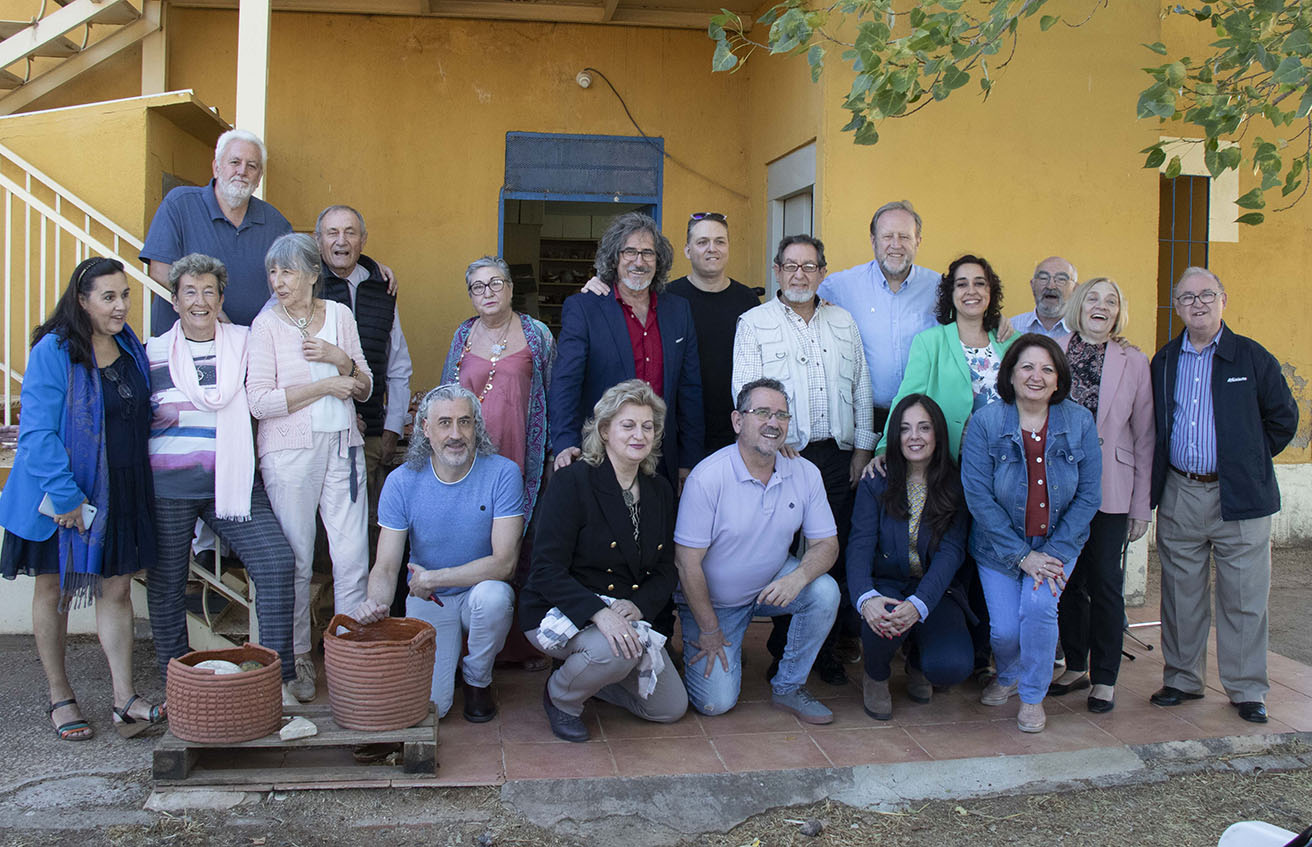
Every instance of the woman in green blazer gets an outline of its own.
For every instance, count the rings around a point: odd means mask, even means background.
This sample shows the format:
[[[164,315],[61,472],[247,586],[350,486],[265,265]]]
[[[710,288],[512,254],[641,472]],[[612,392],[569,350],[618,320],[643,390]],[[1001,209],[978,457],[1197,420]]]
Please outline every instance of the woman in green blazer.
[[[946,419],[952,458],[958,459],[962,436],[967,420],[974,410],[999,398],[995,389],[997,371],[1004,353],[1015,339],[1010,327],[1002,318],[1002,292],[1000,279],[985,258],[967,254],[952,262],[939,285],[936,317],[940,325],[920,332],[913,340],[905,373],[898,391],[889,406],[895,406],[905,396],[915,393],[927,394],[940,406]],[[887,437],[885,432],[876,449],[879,461],[886,448]],[[1003,336],[1003,341],[998,336],[1000,326]]]

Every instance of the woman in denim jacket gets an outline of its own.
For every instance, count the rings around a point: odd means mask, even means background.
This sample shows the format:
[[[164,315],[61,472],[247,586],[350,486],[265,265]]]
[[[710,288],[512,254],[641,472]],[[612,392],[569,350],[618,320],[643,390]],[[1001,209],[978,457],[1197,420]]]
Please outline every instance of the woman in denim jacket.
[[[968,506],[974,518],[969,547],[976,561],[990,616],[992,645],[998,674],[980,697],[985,705],[1003,705],[1012,694],[1019,693],[1018,729],[1027,732],[1040,732],[1046,723],[1042,702],[1051,681],[1051,659],[1057,642],[1057,602],[1089,532],[1089,525],[1101,501],[1101,458],[1093,416],[1083,407],[1067,399],[1071,384],[1069,365],[1058,344],[1043,335],[1027,334],[1018,338],[1003,358],[996,383],[1002,402],[984,407],[972,417],[962,446],[962,479]]]

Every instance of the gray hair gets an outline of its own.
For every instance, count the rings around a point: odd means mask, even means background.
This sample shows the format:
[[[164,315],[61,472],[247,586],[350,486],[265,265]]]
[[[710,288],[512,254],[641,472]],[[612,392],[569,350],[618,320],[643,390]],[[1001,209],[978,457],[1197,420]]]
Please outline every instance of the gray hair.
[[[673,247],[652,217],[639,212],[630,212],[618,216],[609,226],[599,241],[594,264],[595,273],[606,284],[613,287],[617,283],[620,252],[632,235],[643,232],[648,233],[654,241],[656,253],[656,269],[651,287],[658,293],[663,289],[673,262]]]
[[[788,401],[788,395],[784,385],[780,380],[766,377],[754,380],[744,385],[739,391],[736,399],[735,408],[738,412],[746,414],[749,410],[750,398],[753,391],[759,389],[766,389],[774,391],[784,396],[786,406]]]
[[[317,217],[314,231],[315,237],[320,237],[322,233],[322,221],[328,214],[338,211],[345,211],[349,212],[355,216],[359,222],[361,239],[367,238],[367,228],[362,214],[358,210],[348,205],[338,204],[336,205],[331,205],[323,210]]]
[[[870,224],[870,235],[875,235],[878,220],[883,214],[893,211],[901,211],[905,212],[913,217],[917,239],[921,238],[922,226],[922,218],[915,210],[910,202],[906,200],[888,202],[878,208],[872,217]]]
[[[488,434],[478,398],[473,392],[456,383],[447,383],[430,390],[419,403],[414,426],[405,458],[405,464],[412,469],[422,469],[430,460],[434,451],[424,429],[433,401],[465,400],[469,403],[474,420],[475,440],[475,451],[480,457],[495,454],[496,450]]]
[[[181,278],[185,275],[199,276],[206,275],[213,275],[217,282],[219,296],[222,296],[228,282],[228,275],[225,265],[219,259],[200,253],[190,253],[173,263],[170,267],[168,278],[169,285],[174,298],[178,295]]]
[[[508,264],[499,256],[486,255],[469,263],[465,272],[465,281],[468,288],[472,275],[481,269],[490,267],[498,269],[507,281],[512,281],[511,274]]]
[[[1211,279],[1216,285],[1219,292],[1224,293],[1225,289],[1223,284],[1219,278],[1215,273],[1204,267],[1198,266],[1188,266],[1181,274],[1178,280],[1172,287],[1172,299],[1174,299],[1179,286],[1187,277],[1195,275],[1205,276]]]
[[[310,236],[302,233],[286,233],[275,240],[266,254],[264,263],[266,272],[271,272],[275,267],[314,274],[317,279],[322,273],[322,262],[318,246]]]
[[[639,466],[640,471],[649,475],[654,474],[659,466],[666,410],[666,404],[645,381],[636,378],[623,381],[606,390],[594,406],[593,415],[584,423],[582,445],[582,460],[596,467],[606,458],[605,444],[599,433],[606,430],[624,405],[633,404],[650,408],[653,418],[653,443],[652,450]]]
[[[247,130],[239,129],[232,129],[221,134],[216,143],[215,150],[215,160],[218,161],[222,159],[227,147],[232,143],[238,141],[248,142],[259,149],[261,173],[265,169],[267,162],[267,148],[259,136]]]

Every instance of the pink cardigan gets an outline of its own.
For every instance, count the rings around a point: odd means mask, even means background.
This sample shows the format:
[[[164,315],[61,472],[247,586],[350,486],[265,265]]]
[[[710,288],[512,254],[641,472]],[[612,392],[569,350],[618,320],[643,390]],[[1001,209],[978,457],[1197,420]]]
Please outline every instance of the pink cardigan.
[[[276,317],[271,305],[265,307],[252,322],[248,347],[247,395],[251,413],[258,421],[257,452],[260,457],[271,451],[312,447],[311,408],[307,406],[288,414],[286,388],[306,385],[312,381],[308,361],[303,357],[300,331]],[[327,317],[336,321],[338,344],[356,364],[372,385],[372,376],[362,351],[354,318],[347,306],[331,301],[323,301],[328,308]],[[347,404],[352,423],[348,430],[347,446],[363,446],[363,438],[357,427],[354,403],[348,399],[337,401]]]
[[[1107,343],[1100,381],[1096,425],[1102,456],[1102,498],[1100,511],[1110,514],[1128,514],[1129,518],[1147,521],[1151,518],[1150,493],[1155,437],[1154,412],[1149,362],[1145,354],[1137,349],[1125,349],[1113,339]],[[1066,351],[1070,335],[1058,342]]]

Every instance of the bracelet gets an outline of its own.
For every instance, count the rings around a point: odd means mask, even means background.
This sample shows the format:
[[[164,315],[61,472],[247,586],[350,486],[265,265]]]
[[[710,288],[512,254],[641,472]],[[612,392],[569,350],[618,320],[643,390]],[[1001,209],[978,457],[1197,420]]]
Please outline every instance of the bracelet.
[[[356,377],[359,371],[358,364],[352,360],[352,365],[351,370],[348,375],[351,379]]]

